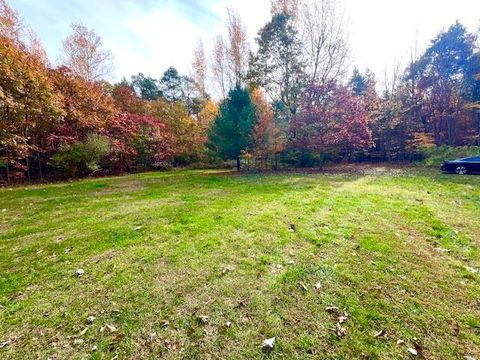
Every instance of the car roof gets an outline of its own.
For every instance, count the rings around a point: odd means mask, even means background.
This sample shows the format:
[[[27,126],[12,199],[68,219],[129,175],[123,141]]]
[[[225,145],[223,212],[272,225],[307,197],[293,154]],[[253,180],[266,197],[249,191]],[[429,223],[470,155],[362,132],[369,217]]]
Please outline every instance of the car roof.
[[[480,161],[480,156],[477,157],[475,156],[471,157],[468,157],[460,159],[458,160],[465,161],[470,160],[470,161],[474,160],[472,161]]]

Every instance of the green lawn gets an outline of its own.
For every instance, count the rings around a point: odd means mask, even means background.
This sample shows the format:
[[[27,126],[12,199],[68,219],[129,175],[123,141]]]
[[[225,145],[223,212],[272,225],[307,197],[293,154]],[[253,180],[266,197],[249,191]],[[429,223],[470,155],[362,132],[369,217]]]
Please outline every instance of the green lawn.
[[[360,173],[239,175],[217,171],[178,171],[96,179],[39,186],[0,189],[0,359],[94,358],[187,359],[295,358],[300,359],[399,359],[413,357],[406,349],[417,348],[417,358],[450,359],[480,358],[480,195],[480,176],[441,175],[436,171],[414,169],[392,170],[379,168]],[[261,352],[262,340],[276,336],[273,352]],[[348,319],[336,325],[345,308]],[[339,313],[325,311],[329,306],[339,307]],[[75,274],[80,267],[86,273],[80,277]]]

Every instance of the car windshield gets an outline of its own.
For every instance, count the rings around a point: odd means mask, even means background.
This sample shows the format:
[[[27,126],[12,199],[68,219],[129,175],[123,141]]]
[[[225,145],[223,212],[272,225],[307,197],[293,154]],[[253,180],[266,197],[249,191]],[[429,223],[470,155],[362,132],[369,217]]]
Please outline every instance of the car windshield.
[[[461,159],[459,160],[464,161],[471,162],[480,161],[480,157],[470,157]]]

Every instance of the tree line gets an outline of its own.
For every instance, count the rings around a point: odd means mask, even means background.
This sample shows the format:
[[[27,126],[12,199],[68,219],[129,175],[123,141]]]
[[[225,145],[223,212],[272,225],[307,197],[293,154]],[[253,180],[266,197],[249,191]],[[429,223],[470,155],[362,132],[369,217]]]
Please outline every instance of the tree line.
[[[219,166],[232,159],[237,167],[277,168],[281,166],[313,166],[329,161],[382,161],[415,160],[425,147],[480,145],[480,57],[477,34],[469,33],[459,21],[438,34],[421,54],[413,53],[404,69],[395,68],[389,82],[381,89],[373,72],[354,69],[351,74],[350,52],[341,10],[334,0],[272,0],[271,18],[258,32],[253,46],[249,43],[244,22],[235,10],[229,9],[225,35],[216,36],[209,56],[200,40],[195,48],[190,74],[182,75],[172,66],[158,79],[139,73],[112,85],[106,79],[112,68],[113,59],[97,33],[81,24],[73,24],[69,35],[63,41],[63,56],[58,65],[52,65],[35,34],[5,0],[0,0],[0,181],[57,177],[80,177],[96,173],[113,174],[186,165]]]

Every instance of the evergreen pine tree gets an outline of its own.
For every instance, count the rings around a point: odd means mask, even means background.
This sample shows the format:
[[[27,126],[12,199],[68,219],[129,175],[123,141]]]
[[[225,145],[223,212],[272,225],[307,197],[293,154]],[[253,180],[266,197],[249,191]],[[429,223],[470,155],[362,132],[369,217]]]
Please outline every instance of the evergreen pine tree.
[[[237,164],[237,170],[240,170],[240,156],[243,151],[248,150],[253,143],[253,132],[257,119],[255,107],[247,90],[243,89],[238,85],[230,91],[228,97],[223,102],[220,107],[220,111],[213,124],[209,134],[209,140],[206,146],[214,153],[224,159],[235,159]]]

